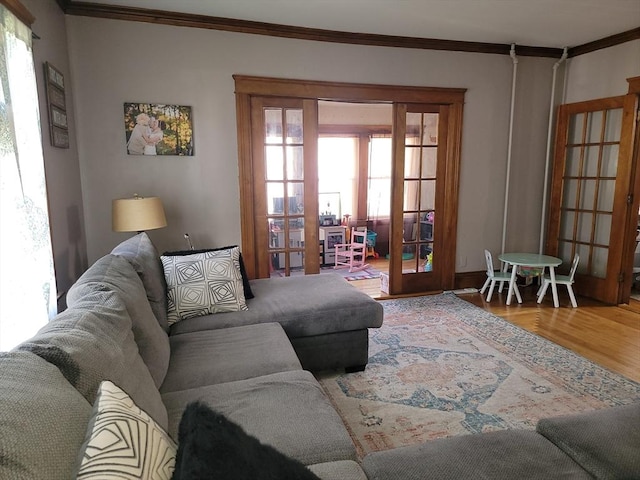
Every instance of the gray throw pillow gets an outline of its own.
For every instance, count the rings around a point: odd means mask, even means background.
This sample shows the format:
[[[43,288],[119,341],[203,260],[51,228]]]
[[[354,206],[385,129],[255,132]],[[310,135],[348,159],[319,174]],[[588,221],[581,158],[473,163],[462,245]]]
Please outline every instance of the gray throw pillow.
[[[130,263],[124,258],[114,255],[106,255],[93,264],[70,289],[67,295],[67,303],[71,308],[82,301],[84,297],[98,291],[113,291],[123,300],[132,322],[132,328],[135,340],[141,357],[149,369],[157,387],[161,385],[166,375],[169,366],[170,350],[168,335],[159,324],[155,317],[148,300],[141,280]]]
[[[159,253],[146,233],[142,232],[121,243],[112,250],[112,254],[121,256],[127,259],[132,265],[142,280],[149,301],[152,309],[163,330],[168,331],[166,285]]]
[[[99,385],[104,380],[110,380],[119,385],[133,398],[135,402],[159,423],[163,428],[167,427],[168,421],[167,412],[159,392],[149,371],[139,354],[133,335],[130,318],[122,301],[114,291],[97,291],[85,296],[73,306],[57,316],[40,330],[35,336],[18,346],[18,350],[32,352],[58,367],[67,380],[92,404],[95,400]]]
[[[0,479],[74,479],[77,458],[91,414],[91,405],[65,378],[56,366],[30,352],[15,351],[0,353]]]

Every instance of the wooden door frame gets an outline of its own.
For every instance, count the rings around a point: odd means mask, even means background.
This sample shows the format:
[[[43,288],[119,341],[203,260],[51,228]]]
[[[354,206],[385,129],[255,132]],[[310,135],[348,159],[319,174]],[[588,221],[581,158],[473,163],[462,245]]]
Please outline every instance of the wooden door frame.
[[[628,94],[635,95],[636,101],[634,110],[635,112],[635,117],[633,121],[635,128],[632,148],[633,154],[631,169],[631,205],[626,222],[625,234],[624,235],[625,243],[622,261],[623,269],[623,282],[621,286],[618,303],[629,303],[631,290],[634,282],[633,265],[635,256],[636,242],[635,240],[637,229],[640,204],[640,76],[632,77],[627,79],[628,85]]]
[[[455,251],[457,228],[457,210],[461,140],[462,111],[466,89],[458,88],[403,86],[300,80],[240,75],[233,75],[235,85],[237,122],[239,178],[241,217],[241,234],[243,255],[248,276],[255,279],[258,273],[257,264],[258,258],[257,251],[254,202],[251,130],[246,126],[251,125],[251,96],[270,96],[307,99],[316,102],[320,100],[329,100],[349,102],[413,103],[450,105],[452,109],[451,121],[456,120],[455,131],[447,145],[447,156],[452,159],[451,172],[456,177],[453,190],[449,195],[454,201],[451,207],[456,214],[445,228],[450,242],[453,266],[444,284],[446,288],[453,287],[455,275]]]

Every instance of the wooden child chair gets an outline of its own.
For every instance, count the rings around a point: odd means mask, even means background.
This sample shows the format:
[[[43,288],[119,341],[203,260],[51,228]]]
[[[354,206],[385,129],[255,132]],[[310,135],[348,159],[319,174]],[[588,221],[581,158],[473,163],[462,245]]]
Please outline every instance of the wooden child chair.
[[[334,268],[341,268],[348,267],[350,272],[361,270],[369,266],[365,262],[366,258],[367,244],[366,246],[367,229],[357,231],[355,227],[351,229],[350,243],[335,244],[335,264]]]

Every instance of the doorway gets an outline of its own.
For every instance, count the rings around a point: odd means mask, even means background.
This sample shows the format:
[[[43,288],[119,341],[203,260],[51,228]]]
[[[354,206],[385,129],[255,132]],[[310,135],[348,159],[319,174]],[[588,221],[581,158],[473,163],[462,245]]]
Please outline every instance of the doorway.
[[[300,255],[301,267],[306,274],[318,273],[321,261],[320,238],[318,229],[320,213],[318,183],[318,138],[319,134],[318,99],[340,102],[363,103],[384,103],[393,106],[392,131],[392,158],[391,185],[389,290],[391,294],[452,288],[455,275],[455,248],[457,224],[457,206],[462,114],[465,89],[454,89],[353,84],[235,76],[236,88],[241,207],[242,245],[248,275],[253,278],[269,277],[275,256],[283,259],[285,275],[290,274],[294,264],[293,255]],[[433,236],[425,245],[438,259],[438,267],[429,272],[412,272],[415,278],[407,278],[402,266],[406,248],[423,248],[420,233],[415,239],[402,234],[406,210],[402,201],[408,184],[404,174],[406,119],[398,115],[399,108],[409,112],[438,112],[438,146],[437,161],[442,167],[439,174],[440,187],[435,192],[433,202],[441,195],[440,212],[432,226]],[[282,132],[275,138],[270,138],[269,115],[280,119]],[[290,135],[289,117],[302,119],[297,135]],[[268,192],[275,188],[284,195],[276,208]],[[277,159],[276,177],[266,165],[272,156]],[[301,172],[288,172],[291,161],[302,166]],[[411,214],[428,214],[430,209],[420,207]],[[436,179],[419,177],[420,186]],[[273,243],[274,226],[281,239]],[[368,210],[358,204],[358,217]],[[296,197],[296,205],[291,207],[290,197]]]
[[[339,223],[347,227],[367,228],[372,249],[368,254],[377,258],[385,258],[389,252],[392,146],[392,105],[388,103],[358,103],[320,100],[318,104],[319,121],[318,164],[319,204],[321,219],[326,212]],[[333,264],[330,254],[327,254],[325,265]]]

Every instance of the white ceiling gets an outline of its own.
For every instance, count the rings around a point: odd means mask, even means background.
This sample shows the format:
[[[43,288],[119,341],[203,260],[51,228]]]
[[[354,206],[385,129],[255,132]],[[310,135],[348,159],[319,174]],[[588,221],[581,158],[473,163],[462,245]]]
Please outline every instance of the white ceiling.
[[[154,9],[329,30],[438,39],[562,48],[576,46],[640,27],[640,0],[83,0],[87,2]]]

